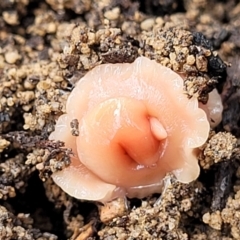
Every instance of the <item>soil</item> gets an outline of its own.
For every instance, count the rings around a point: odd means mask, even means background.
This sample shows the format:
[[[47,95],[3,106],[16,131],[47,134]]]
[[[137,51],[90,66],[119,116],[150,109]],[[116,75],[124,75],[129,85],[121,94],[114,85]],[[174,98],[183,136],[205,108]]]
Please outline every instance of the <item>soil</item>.
[[[151,0],[71,0],[67,1],[55,0],[0,0],[0,238],[4,240],[17,239],[29,240],[82,239],[139,239],[188,240],[219,239],[223,240],[240,239],[240,149],[239,144],[240,128],[240,3],[236,0],[223,1],[211,0]],[[222,96],[224,107],[222,123],[210,132],[208,141],[201,149],[199,159],[201,174],[195,182],[188,184],[178,183],[170,173],[166,178],[165,188],[161,195],[154,195],[144,199],[118,199],[104,206],[98,203],[78,200],[71,197],[61,190],[51,179],[51,174],[69,166],[71,149],[64,148],[64,143],[48,141],[48,136],[54,129],[55,122],[65,111],[66,100],[78,80],[88,71],[100,64],[132,62],[140,55],[153,59],[186,77],[184,89],[189,98],[196,96],[203,103],[207,102],[209,92],[216,88]],[[72,134],[79,135],[78,122],[75,118],[71,124]]]

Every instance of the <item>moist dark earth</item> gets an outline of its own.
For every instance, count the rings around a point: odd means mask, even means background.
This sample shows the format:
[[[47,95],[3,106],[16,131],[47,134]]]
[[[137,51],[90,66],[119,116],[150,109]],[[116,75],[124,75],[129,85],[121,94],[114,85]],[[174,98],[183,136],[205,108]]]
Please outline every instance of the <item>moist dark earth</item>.
[[[196,240],[213,239],[221,240],[240,239],[240,150],[239,146],[240,126],[240,2],[236,0],[223,1],[211,0],[185,0],[181,1],[167,0],[138,1],[122,0],[71,0],[67,1],[55,0],[0,0],[0,238],[4,240],[17,239],[36,239],[40,240],[73,239],[131,239]],[[178,183],[170,174],[166,190],[160,195],[154,195],[144,199],[127,199],[127,208],[123,199],[116,200],[114,209],[111,204],[103,206],[99,203],[78,200],[71,197],[54,184],[51,178],[52,172],[58,171],[69,165],[71,150],[64,148],[64,143],[48,141],[48,136],[53,130],[57,118],[65,112],[66,100],[77,81],[95,66],[105,63],[130,63],[142,55],[154,60],[186,76],[184,90],[189,98],[196,95],[201,103],[207,103],[208,93],[216,88],[221,95],[224,107],[222,122],[210,132],[208,141],[201,149],[199,160],[201,174],[195,182],[188,184]],[[78,134],[78,122],[72,122],[72,134]]]

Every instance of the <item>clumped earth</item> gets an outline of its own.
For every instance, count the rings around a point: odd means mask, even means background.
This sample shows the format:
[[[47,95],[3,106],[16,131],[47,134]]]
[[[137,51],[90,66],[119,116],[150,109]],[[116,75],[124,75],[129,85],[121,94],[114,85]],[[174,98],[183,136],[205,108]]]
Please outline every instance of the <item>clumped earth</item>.
[[[37,239],[42,240],[73,239],[184,239],[200,240],[205,239],[240,239],[240,149],[239,145],[240,131],[240,20],[240,3],[236,0],[223,1],[211,0],[184,0],[180,1],[170,0],[137,1],[123,0],[71,0],[67,1],[49,0],[42,1],[32,0],[0,0],[0,239]],[[222,123],[210,133],[208,141],[203,147],[199,159],[202,170],[198,180],[188,185],[180,184],[170,175],[166,177],[166,186],[161,196],[155,195],[146,199],[118,200],[115,204],[103,206],[98,203],[75,200],[64,192],[51,181],[51,173],[68,166],[71,149],[64,148],[64,143],[48,141],[48,136],[53,130],[56,119],[65,111],[66,99],[77,81],[89,70],[102,63],[133,62],[140,54],[154,60],[187,77],[184,88],[188,97],[197,96],[200,102],[206,103],[210,90],[217,88],[223,99],[224,107]],[[77,121],[71,124],[73,134],[78,134]]]

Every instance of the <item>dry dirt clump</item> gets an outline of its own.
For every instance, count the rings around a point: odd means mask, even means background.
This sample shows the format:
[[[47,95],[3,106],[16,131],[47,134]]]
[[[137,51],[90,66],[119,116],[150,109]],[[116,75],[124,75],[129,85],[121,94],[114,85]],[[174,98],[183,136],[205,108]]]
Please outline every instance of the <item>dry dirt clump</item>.
[[[240,220],[240,209],[239,205],[240,195],[240,191],[238,190],[234,196],[235,197],[229,197],[229,198],[227,202],[226,207],[222,210],[221,214],[222,222],[229,224],[231,229],[231,235],[236,239],[240,238],[240,232],[239,228]]]
[[[227,65],[221,60],[213,50],[211,43],[206,39],[204,35],[198,32],[193,33],[187,30],[176,28],[164,29],[166,28],[160,27],[153,28],[154,31],[144,32],[143,35],[144,46],[142,50],[144,55],[168,67],[181,74],[185,79],[185,90],[189,97],[196,96],[204,103],[207,101],[208,94],[211,90],[219,84],[217,83],[225,80],[223,79]]]
[[[46,179],[50,177],[53,172],[59,171],[66,167],[70,165],[70,156],[72,153],[71,149],[65,148],[64,147],[64,143],[60,142],[42,141],[36,148],[33,152],[28,154],[27,159],[28,160],[24,163],[27,165],[31,165],[36,166],[36,168],[39,172],[39,177],[40,177],[42,181],[46,181]]]
[[[207,224],[212,228],[221,231],[223,231],[223,229],[230,228],[230,231],[232,238],[229,239],[239,239],[240,237],[240,232],[239,228],[240,220],[240,204],[239,206],[240,195],[239,184],[238,184],[234,186],[235,190],[235,193],[229,197],[226,204],[224,208],[220,211],[219,210],[215,211],[208,212],[203,215],[203,222]],[[239,168],[237,172],[239,173]]]
[[[202,185],[197,183],[196,184],[186,185],[180,184],[171,179],[171,176],[167,176],[166,179],[165,189],[159,199],[154,198],[147,200],[141,201],[141,207],[133,207],[130,213],[121,217],[116,217],[103,228],[98,234],[101,239],[189,239],[186,229],[181,227],[184,223],[186,216],[196,217],[198,215],[193,211],[199,210],[200,206],[198,200],[197,200],[202,193]]]
[[[19,154],[14,157],[15,158],[10,158],[4,162],[0,163],[0,174],[1,172],[0,179],[0,199],[4,199],[5,200],[10,197],[11,198],[16,197],[16,191],[19,190],[23,191],[26,186],[24,181],[28,180],[31,170],[28,166],[24,165],[24,159],[25,159],[23,154]]]
[[[204,169],[208,169],[214,164],[218,163],[222,161],[227,161],[229,160],[239,151],[237,142],[237,138],[235,137],[231,134],[227,132],[223,132],[215,133],[213,130],[210,134],[208,141],[202,147],[203,151],[201,153],[199,157],[201,167]]]
[[[59,61],[61,68],[65,69],[64,76],[68,76],[69,72],[75,76],[71,76],[71,82],[75,83],[74,82],[88,70],[89,70],[103,62],[104,63],[108,62],[112,63],[123,62],[132,62],[136,59],[137,55],[137,48],[134,44],[134,40],[131,44],[131,38],[127,39],[122,36],[122,31],[118,28],[111,28],[101,29],[97,31],[94,31],[87,27],[78,26],[74,26],[71,34],[69,44],[65,46],[64,51]]]
[[[163,65],[168,67],[181,74],[185,79],[185,90],[189,97],[196,95],[204,104],[207,100],[208,94],[220,82],[224,81],[224,75],[226,71],[226,65],[217,55],[213,50],[211,43],[200,33],[192,33],[186,30],[177,28],[173,26],[169,29],[168,25],[159,26],[158,22],[152,19],[152,23],[157,25],[148,31],[144,31],[135,39],[128,35],[124,34],[122,30],[118,28],[107,28],[96,31],[90,29],[85,26],[79,26],[73,27],[70,38],[69,44],[65,46],[64,51],[59,62],[61,67],[65,70],[65,76],[69,75],[69,72],[73,72],[75,76],[71,76],[72,81],[80,76],[88,70],[101,63],[133,62],[140,54],[155,60]]]
[[[240,38],[240,5],[237,1],[199,0],[134,1],[128,0],[71,0],[67,1],[53,0],[0,0],[0,239],[101,239],[208,239],[235,240],[240,239],[239,225],[240,157],[239,143],[240,131],[240,77]],[[71,150],[64,147],[64,143],[48,141],[48,136],[54,129],[55,122],[61,114],[65,113],[66,100],[75,84],[85,73],[97,65],[105,63],[115,63],[132,62],[141,54],[171,68],[185,78],[185,92],[189,97],[197,96],[203,103],[207,101],[208,93],[215,87],[222,96],[224,106],[223,121],[210,135],[206,144],[202,147],[200,156],[201,174],[197,181],[188,185],[178,184],[172,177],[158,201],[156,195],[142,200],[119,200],[119,206],[109,202],[110,212],[99,209],[108,209],[108,205],[101,207],[97,203],[85,202],[72,198],[55,185],[50,177],[52,173],[70,165]],[[78,123],[73,121],[71,126],[73,135],[78,135]]]
[[[0,238],[6,240],[19,239],[34,240],[38,239],[39,240],[56,240],[57,238],[58,237],[53,234],[46,233],[38,231],[40,230],[32,228],[33,221],[29,215],[30,214],[19,214],[15,216],[11,213],[4,207],[0,205]]]

